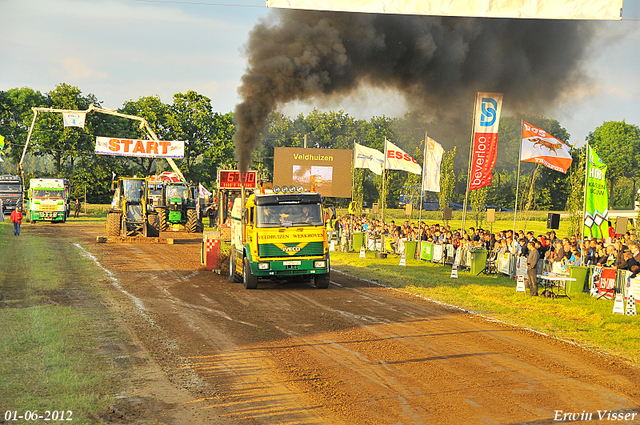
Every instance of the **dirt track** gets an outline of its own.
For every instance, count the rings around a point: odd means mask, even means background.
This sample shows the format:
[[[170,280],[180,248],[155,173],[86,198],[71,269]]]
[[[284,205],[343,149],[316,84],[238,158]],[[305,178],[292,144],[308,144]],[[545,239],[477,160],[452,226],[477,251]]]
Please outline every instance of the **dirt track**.
[[[24,226],[24,237],[33,232],[76,245],[79,253],[104,268],[104,279],[97,283],[109,289],[112,305],[136,344],[124,350],[134,374],[129,386],[121,390],[121,401],[113,415],[103,414],[101,418],[114,422],[191,424],[319,424],[475,424],[556,423],[557,413],[593,413],[593,421],[580,423],[600,423],[597,411],[612,410],[631,414],[640,410],[640,371],[623,363],[535,333],[495,323],[392,290],[373,286],[334,271],[329,290],[318,290],[306,282],[261,284],[258,290],[248,291],[200,265],[200,235],[173,233],[161,235],[176,238],[176,244],[96,244],[95,238],[104,233],[102,226],[70,222],[64,225]],[[640,423],[640,413],[634,419],[616,423]]]

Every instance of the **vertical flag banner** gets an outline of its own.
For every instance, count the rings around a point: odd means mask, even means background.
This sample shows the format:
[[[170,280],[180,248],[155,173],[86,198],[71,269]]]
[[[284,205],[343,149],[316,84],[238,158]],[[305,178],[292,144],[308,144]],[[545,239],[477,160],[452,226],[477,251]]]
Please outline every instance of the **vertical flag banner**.
[[[86,113],[82,112],[76,112],[72,113],[68,112],[62,112],[64,127],[71,127],[69,126],[84,128],[86,116]]]
[[[553,170],[566,174],[573,160],[571,156],[571,148],[558,139],[552,136],[544,130],[523,122],[521,155],[520,160],[526,162],[533,162],[541,164]]]
[[[422,174],[422,167],[418,164],[416,160],[392,143],[385,139],[385,169],[403,170],[415,174]]]
[[[469,190],[476,190],[491,184],[492,177],[492,171],[497,158],[497,149],[498,131],[502,105],[503,94],[489,93],[477,93],[476,97],[474,123],[474,133]]]
[[[354,168],[367,168],[376,174],[381,176],[384,162],[384,154],[378,150],[354,143]]]
[[[5,141],[4,136],[0,135],[0,162],[4,162],[4,158],[3,160],[4,154],[4,148],[5,144],[4,139]]]
[[[423,191],[440,192],[441,164],[444,150],[440,144],[431,138],[427,138],[425,145],[424,156]]]
[[[609,201],[608,196],[607,186],[605,178],[607,169],[607,165],[603,163],[590,146],[588,145],[586,171],[587,175],[586,182],[585,204],[584,231],[583,235],[598,238],[604,238],[608,237],[608,229],[602,230],[601,225],[608,220],[608,205]]]

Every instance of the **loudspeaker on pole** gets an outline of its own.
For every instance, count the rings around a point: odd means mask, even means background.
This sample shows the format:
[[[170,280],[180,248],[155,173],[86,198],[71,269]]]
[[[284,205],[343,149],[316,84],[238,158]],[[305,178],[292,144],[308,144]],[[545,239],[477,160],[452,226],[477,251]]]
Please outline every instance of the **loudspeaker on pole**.
[[[448,221],[452,219],[452,209],[449,207],[445,207],[443,211],[443,219],[444,221]]]
[[[627,232],[628,222],[628,218],[626,217],[618,217],[616,221],[615,229],[615,233],[618,234],[623,235]]]
[[[549,213],[548,216],[547,225],[547,229],[550,229],[555,230],[559,229],[560,217],[560,215],[555,213]]]
[[[495,209],[487,209],[487,217],[486,221],[489,223],[494,223],[495,221]]]

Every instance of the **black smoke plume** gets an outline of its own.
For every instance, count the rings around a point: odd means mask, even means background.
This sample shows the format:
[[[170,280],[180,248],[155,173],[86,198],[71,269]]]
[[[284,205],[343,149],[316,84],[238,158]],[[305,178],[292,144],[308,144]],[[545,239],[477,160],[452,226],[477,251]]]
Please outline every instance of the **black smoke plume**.
[[[476,91],[505,93],[505,107],[515,111],[530,111],[550,106],[581,79],[580,64],[595,28],[594,23],[577,21],[459,18],[302,11],[277,11],[252,29],[246,49],[249,65],[238,92],[243,100],[235,109],[236,131],[234,138],[237,159],[241,170],[247,170],[269,113],[288,102],[316,99],[323,100],[346,95],[363,85],[397,90],[404,95],[413,110],[425,112],[439,120],[457,120],[462,114],[467,119]],[[471,127],[470,122],[464,125],[465,131]]]

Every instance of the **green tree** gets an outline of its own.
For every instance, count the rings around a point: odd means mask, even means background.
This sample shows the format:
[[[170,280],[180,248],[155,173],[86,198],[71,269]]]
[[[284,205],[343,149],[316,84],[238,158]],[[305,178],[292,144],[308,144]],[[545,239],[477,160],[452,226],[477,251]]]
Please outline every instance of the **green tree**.
[[[21,157],[33,116],[32,107],[50,107],[50,99],[38,91],[25,87],[11,89],[7,91],[0,91],[0,134],[5,137],[5,156],[17,163]]]
[[[455,184],[456,177],[453,171],[454,163],[454,159],[458,148],[454,146],[452,151],[444,151],[441,166],[441,176],[440,183],[439,204],[440,210],[444,211],[445,206],[446,208],[452,200]]]
[[[624,121],[618,122],[613,121],[609,122],[605,122],[590,133],[587,139],[589,144],[593,148],[604,163],[607,164],[607,177],[610,194],[609,199],[611,205],[615,197],[614,188],[619,181],[625,177],[631,179],[635,182],[639,174],[638,167],[640,164],[640,128],[635,125],[628,124]]]

